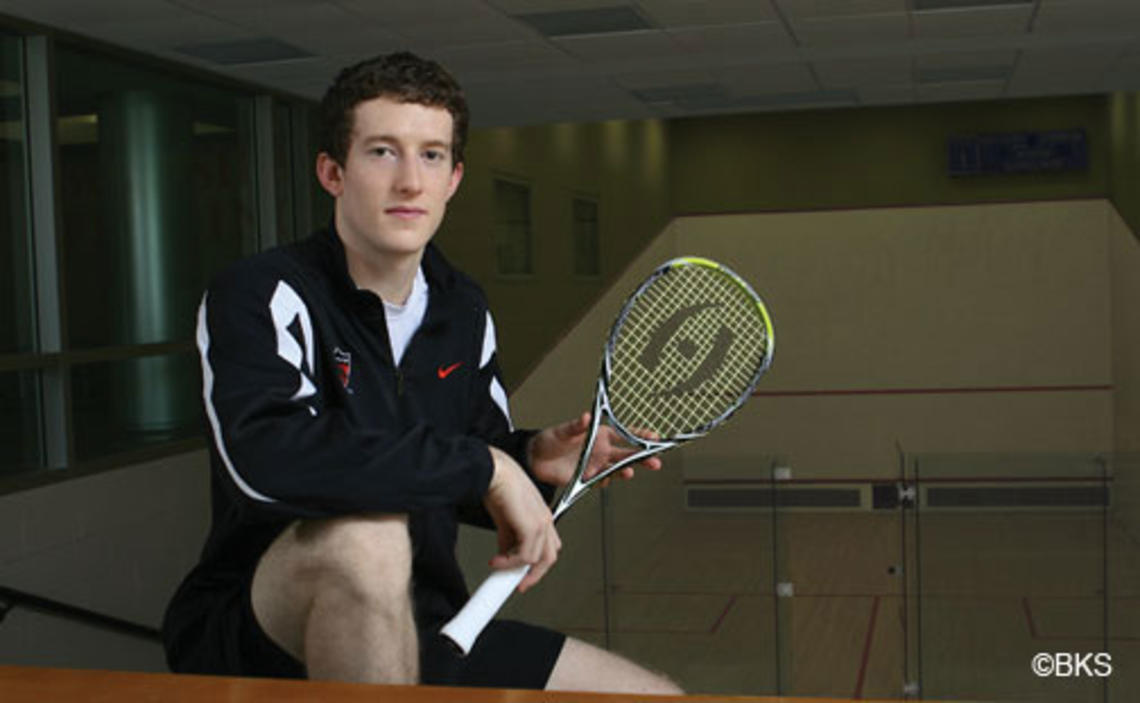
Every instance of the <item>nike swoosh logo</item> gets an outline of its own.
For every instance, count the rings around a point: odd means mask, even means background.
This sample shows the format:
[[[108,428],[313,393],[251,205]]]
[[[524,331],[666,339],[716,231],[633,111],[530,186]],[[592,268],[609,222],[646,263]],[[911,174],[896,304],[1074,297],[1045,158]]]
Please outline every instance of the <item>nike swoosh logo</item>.
[[[458,362],[446,367],[440,366],[437,370],[437,374],[439,379],[443,379],[447,378],[450,374],[462,365],[462,362]]]

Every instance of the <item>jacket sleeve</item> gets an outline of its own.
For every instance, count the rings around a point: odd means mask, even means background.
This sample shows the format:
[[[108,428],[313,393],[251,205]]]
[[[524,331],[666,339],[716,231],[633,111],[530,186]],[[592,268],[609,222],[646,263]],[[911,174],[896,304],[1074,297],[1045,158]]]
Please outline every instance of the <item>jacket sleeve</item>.
[[[508,400],[501,378],[498,360],[495,328],[491,314],[487,312],[485,318],[478,372],[475,376],[471,417],[469,424],[470,434],[481,438],[511,455],[527,472],[548,504],[552,501],[556,487],[541,481],[534,477],[527,453],[528,442],[538,432],[531,430],[514,428],[510,413]],[[460,519],[470,524],[489,527],[493,524],[481,505],[464,506],[460,513]]]
[[[285,277],[269,275],[249,266],[218,279],[200,303],[196,340],[202,365],[204,407],[223,476],[243,499],[243,506],[276,517],[321,517],[360,512],[402,512],[478,501],[488,487],[493,464],[485,441],[474,436],[442,436],[423,424],[407,428],[362,427],[335,403],[327,403],[314,356],[316,330],[305,302]]]

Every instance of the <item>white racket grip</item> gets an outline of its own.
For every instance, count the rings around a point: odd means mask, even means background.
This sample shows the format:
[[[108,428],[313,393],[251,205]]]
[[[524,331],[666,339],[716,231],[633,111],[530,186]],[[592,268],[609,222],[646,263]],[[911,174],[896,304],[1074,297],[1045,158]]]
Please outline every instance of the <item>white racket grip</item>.
[[[478,588],[460,611],[441,629],[441,633],[457,645],[465,656],[469,653],[475,641],[486,626],[495,616],[529,571],[531,565],[524,565],[517,568],[492,572]]]

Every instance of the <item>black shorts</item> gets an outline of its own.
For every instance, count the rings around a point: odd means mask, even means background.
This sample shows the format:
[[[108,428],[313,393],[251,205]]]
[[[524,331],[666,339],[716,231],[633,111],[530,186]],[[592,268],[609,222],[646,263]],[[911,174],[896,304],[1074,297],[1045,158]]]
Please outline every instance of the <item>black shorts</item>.
[[[552,630],[511,620],[494,620],[485,629],[466,658],[434,627],[419,632],[421,683],[431,685],[540,689],[545,687],[565,641],[565,635]],[[167,632],[168,665],[176,672],[221,675],[284,678],[307,678],[304,666],[270,639],[255,618],[248,584],[220,600],[213,597],[211,607],[180,632]]]

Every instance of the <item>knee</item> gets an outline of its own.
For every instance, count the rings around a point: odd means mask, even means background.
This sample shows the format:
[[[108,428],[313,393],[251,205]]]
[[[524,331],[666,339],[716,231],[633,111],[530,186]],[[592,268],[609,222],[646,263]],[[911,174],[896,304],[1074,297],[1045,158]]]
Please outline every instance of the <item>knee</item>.
[[[402,602],[406,600],[411,580],[412,549],[405,515],[380,515],[376,516],[360,516],[299,523],[296,527],[295,538],[305,557],[299,561],[299,577],[313,584],[317,591],[333,590],[351,597],[372,602]]]

